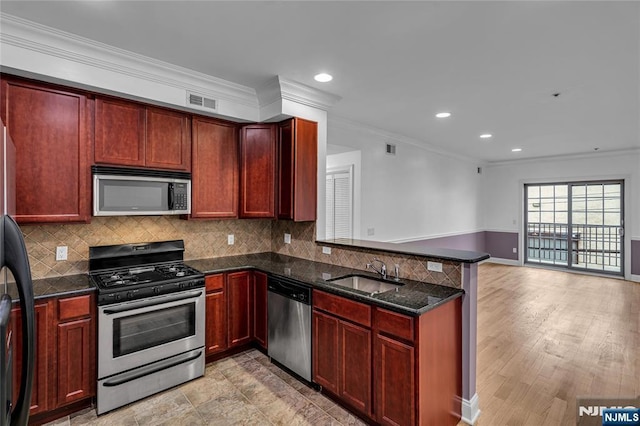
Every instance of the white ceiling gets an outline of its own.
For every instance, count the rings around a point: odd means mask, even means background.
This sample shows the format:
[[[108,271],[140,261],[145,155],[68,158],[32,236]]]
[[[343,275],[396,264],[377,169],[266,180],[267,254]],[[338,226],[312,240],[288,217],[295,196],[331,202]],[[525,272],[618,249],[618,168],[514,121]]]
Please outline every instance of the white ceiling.
[[[637,148],[640,144],[640,2],[548,2],[528,1],[414,2],[380,1],[331,2],[107,1],[1,1],[0,11],[257,89],[277,74],[343,97],[329,113],[395,133],[450,151],[488,161],[549,156]],[[321,71],[335,75],[332,83],[315,83],[312,76]],[[433,114],[446,109],[454,113],[451,119],[437,120]],[[486,131],[495,135],[491,140],[480,140],[478,136]],[[523,148],[522,153],[511,153],[513,147]]]

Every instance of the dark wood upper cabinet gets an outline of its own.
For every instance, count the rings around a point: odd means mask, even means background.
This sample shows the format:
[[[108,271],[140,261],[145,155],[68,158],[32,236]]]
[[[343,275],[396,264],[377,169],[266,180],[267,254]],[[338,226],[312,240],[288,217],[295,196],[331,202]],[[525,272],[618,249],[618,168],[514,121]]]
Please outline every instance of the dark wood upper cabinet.
[[[98,97],[96,101],[95,116],[95,163],[191,171],[191,157],[189,115],[180,112],[147,106],[133,102],[116,99]]]
[[[134,103],[118,100],[97,98],[95,112],[95,163],[101,163],[132,166],[145,166],[145,149],[144,142],[146,137],[145,130],[145,110],[144,106]]]
[[[241,127],[240,148],[240,218],[275,218],[275,188],[277,124],[254,124]]]
[[[146,146],[145,158],[147,167],[183,170],[191,170],[191,154],[190,143],[191,139],[189,121],[189,117],[185,114],[158,108],[146,107]]]
[[[91,216],[90,205],[91,195],[90,191],[91,113],[92,104],[84,95],[53,86],[3,76],[1,83],[1,116],[16,147],[15,173],[16,189],[16,219],[18,223],[36,223],[89,222]]]
[[[238,129],[236,125],[231,123],[197,117],[192,119],[192,209],[191,218],[238,218],[238,209],[239,176],[238,169]]]
[[[312,121],[298,118],[293,118],[280,124],[279,133],[278,205],[278,218],[299,221],[316,221],[317,193],[317,123]]]

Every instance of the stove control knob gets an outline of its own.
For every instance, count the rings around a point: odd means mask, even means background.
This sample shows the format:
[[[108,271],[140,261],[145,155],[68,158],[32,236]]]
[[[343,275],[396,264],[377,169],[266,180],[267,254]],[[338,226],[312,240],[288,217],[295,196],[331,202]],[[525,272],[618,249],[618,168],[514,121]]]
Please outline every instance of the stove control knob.
[[[185,284],[183,283],[179,283],[178,287],[181,289],[185,287]]]
[[[133,298],[134,294],[134,292],[132,291],[130,291],[126,293],[126,297],[130,299],[131,298]]]
[[[153,293],[155,294],[159,294],[160,292],[160,288],[158,287],[153,287]]]
[[[115,300],[119,300],[121,299],[121,295],[119,294],[115,294]]]

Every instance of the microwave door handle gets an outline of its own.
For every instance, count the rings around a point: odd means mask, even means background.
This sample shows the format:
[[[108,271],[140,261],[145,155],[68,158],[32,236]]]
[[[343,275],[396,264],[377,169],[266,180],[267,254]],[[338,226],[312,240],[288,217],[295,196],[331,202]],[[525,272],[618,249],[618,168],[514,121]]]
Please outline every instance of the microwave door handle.
[[[174,209],[175,199],[174,189],[174,185],[173,183],[169,183],[168,185],[169,203],[168,208],[169,210],[173,210]]]

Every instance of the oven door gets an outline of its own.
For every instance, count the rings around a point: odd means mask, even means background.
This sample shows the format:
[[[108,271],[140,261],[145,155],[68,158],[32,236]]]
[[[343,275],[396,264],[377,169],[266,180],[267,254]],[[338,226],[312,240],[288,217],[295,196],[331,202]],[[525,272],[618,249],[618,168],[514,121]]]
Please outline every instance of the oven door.
[[[98,378],[103,378],[178,354],[204,347],[205,305],[205,293],[203,289],[174,293],[145,299],[99,307],[98,330]]]

